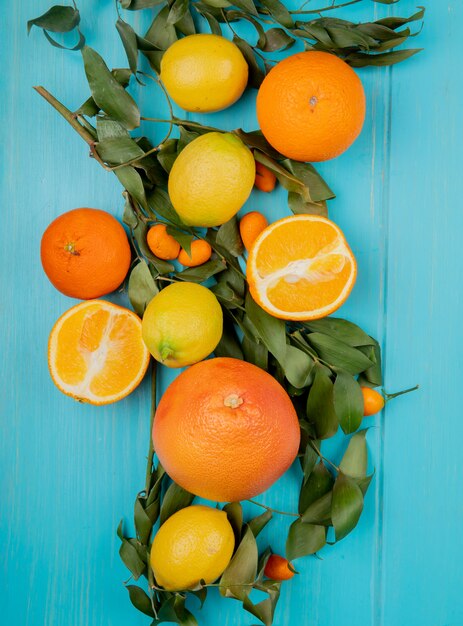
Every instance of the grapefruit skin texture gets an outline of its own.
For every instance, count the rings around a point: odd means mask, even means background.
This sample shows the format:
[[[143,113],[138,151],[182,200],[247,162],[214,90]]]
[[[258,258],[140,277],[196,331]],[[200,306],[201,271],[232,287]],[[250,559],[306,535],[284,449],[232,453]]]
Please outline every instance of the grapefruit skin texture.
[[[297,415],[289,396],[280,384],[268,373],[252,364],[234,358],[214,358],[191,366],[173,381],[161,399],[156,412],[153,428],[153,443],[160,462],[172,479],[185,489],[198,496],[220,502],[245,500],[260,494],[272,485],[290,466],[296,457],[301,439]]]
[[[366,107],[364,90],[360,79],[352,68],[336,56],[325,52],[308,51],[293,55],[277,64],[267,75],[258,92],[256,105],[259,125],[265,137],[273,147],[287,157],[300,161],[318,162],[334,158],[348,149],[361,132],[365,117]]]
[[[102,210],[90,208],[79,208],[67,212],[56,218],[46,229],[41,239],[41,259],[43,268],[48,278],[55,288],[67,296],[85,300],[97,298],[111,293],[121,285],[129,270],[131,259],[131,250],[124,228],[112,215]]]

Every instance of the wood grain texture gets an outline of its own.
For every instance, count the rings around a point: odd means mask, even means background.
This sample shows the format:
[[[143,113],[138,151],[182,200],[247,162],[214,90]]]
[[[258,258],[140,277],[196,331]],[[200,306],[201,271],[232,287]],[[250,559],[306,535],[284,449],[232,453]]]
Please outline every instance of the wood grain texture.
[[[369,443],[376,474],[359,527],[343,542],[320,553],[324,560],[306,559],[297,564],[300,575],[284,588],[274,624],[281,626],[462,626],[463,617],[460,525],[462,521],[460,456],[461,422],[461,238],[463,219],[457,196],[461,183],[461,69],[463,7],[460,0],[429,4],[425,28],[418,41],[427,51],[395,69],[367,69],[360,72],[367,93],[368,111],[363,134],[346,155],[319,167],[338,196],[330,205],[331,217],[343,228],[360,264],[357,286],[341,312],[379,338],[385,348],[386,388],[390,391],[420,383],[420,391],[390,404],[380,418],[369,418]],[[72,109],[80,105],[86,82],[79,54],[52,49],[38,30],[26,38],[25,22],[48,8],[46,0],[11,2],[4,12],[1,143],[3,152],[2,193],[0,334],[2,349],[1,361],[0,514],[2,623],[14,626],[139,626],[150,622],[132,608],[122,584],[128,573],[119,561],[116,528],[121,516],[130,521],[135,493],[142,487],[149,426],[149,385],[147,380],[130,398],[104,409],[73,403],[54,388],[45,365],[48,331],[58,316],[74,302],[57,293],[44,277],[39,260],[39,241],[44,228],[61,212],[80,206],[99,207],[121,217],[122,199],[118,180],[87,157],[85,144],[30,88],[41,83]],[[81,0],[82,29],[112,67],[125,65],[123,49],[109,25],[116,20],[113,0]],[[198,617],[202,626],[248,626],[257,622],[231,601],[223,602],[213,592]],[[255,129],[254,92],[250,92],[231,110],[201,118],[220,127]],[[294,468],[259,500],[279,509],[295,510],[299,472]],[[245,208],[261,210],[272,219],[288,213],[282,190],[270,196],[255,192]],[[414,12],[415,2],[404,0],[395,8],[364,2],[339,14],[356,17]],[[161,95],[152,86],[134,89],[146,115],[166,115],[166,107]],[[288,518],[277,518],[261,540],[282,551]],[[341,438],[326,445],[327,452],[338,458],[344,445]],[[158,140],[165,130],[146,125],[143,131]],[[159,376],[164,387],[174,375],[165,369]],[[131,16],[140,27],[146,16]]]

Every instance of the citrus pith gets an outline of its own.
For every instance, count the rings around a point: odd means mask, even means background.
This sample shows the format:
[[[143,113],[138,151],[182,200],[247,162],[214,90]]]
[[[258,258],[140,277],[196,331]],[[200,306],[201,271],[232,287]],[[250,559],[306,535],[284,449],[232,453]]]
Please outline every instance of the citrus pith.
[[[49,368],[53,381],[62,392],[80,401],[98,405],[108,404],[122,399],[134,390],[142,380],[149,364],[149,353],[142,340],[141,333],[141,321],[136,314],[129,310],[105,301],[91,300],[74,306],[61,316],[52,329],[49,340],[48,353]]]
[[[317,319],[326,316],[340,307],[347,298],[355,282],[357,271],[355,258],[338,226],[328,219],[317,215],[298,215],[281,219],[267,227],[257,238],[250,251],[247,266],[247,278],[251,294],[255,301],[270,314],[282,319],[297,320]]]

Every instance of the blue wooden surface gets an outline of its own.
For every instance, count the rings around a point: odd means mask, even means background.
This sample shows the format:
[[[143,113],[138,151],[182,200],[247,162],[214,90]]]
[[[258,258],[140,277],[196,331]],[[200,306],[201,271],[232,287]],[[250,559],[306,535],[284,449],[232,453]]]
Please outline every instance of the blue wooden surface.
[[[330,205],[331,216],[345,231],[359,262],[359,280],[342,313],[378,337],[384,348],[387,390],[420,384],[420,391],[390,404],[380,417],[370,418],[368,439],[376,474],[359,527],[344,542],[322,551],[323,560],[306,559],[297,563],[301,574],[284,588],[275,621],[276,626],[459,626],[463,625],[461,524],[463,519],[461,453],[462,236],[463,218],[458,195],[461,184],[462,91],[461,73],[463,6],[460,0],[429,2],[425,28],[417,41],[426,51],[395,69],[368,69],[359,71],[367,91],[368,113],[362,136],[347,154],[319,167],[338,196]],[[119,560],[115,529],[121,517],[130,518],[134,496],[142,486],[148,434],[149,385],[147,381],[129,398],[105,409],[79,405],[57,392],[49,378],[46,363],[47,335],[56,318],[74,302],[56,292],[40,270],[39,243],[44,227],[61,212],[80,206],[100,207],[121,217],[122,203],[120,183],[87,157],[83,142],[30,88],[41,83],[71,108],[79,106],[86,83],[79,55],[52,49],[37,30],[28,40],[24,24],[49,6],[45,0],[12,1],[3,11],[2,64],[2,182],[0,341],[1,417],[0,457],[1,623],[10,626],[141,626],[149,621],[132,608],[122,584],[128,574]],[[125,65],[122,47],[108,25],[116,20],[113,0],[81,0],[80,5],[87,42],[98,49],[112,67]],[[220,601],[212,595],[199,617],[204,626],[255,624],[234,602]],[[203,119],[228,127],[255,128],[252,91],[235,108]],[[295,508],[298,475],[294,468],[260,500],[277,508]],[[365,2],[340,14],[345,17],[414,12],[415,2],[404,0],[392,7]],[[273,218],[287,213],[283,192],[276,195],[254,194],[245,209],[260,209]],[[137,95],[145,113],[166,114],[161,96],[151,86]],[[282,550],[286,519],[279,518],[265,536],[276,550]],[[341,454],[341,444],[334,441],[329,452]],[[163,131],[145,130],[158,139]],[[173,374],[162,371],[164,385]]]

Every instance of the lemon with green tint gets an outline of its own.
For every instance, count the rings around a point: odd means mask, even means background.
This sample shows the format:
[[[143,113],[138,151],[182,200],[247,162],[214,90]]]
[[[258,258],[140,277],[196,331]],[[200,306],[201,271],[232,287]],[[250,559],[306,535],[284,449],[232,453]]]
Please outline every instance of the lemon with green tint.
[[[180,510],[171,516],[160,528],[154,538],[150,554],[150,564],[158,584],[168,591],[176,591],[194,589],[203,579],[208,585],[219,578],[231,560],[235,542],[233,530],[224,511],[201,505],[193,505]]]
[[[145,344],[155,359],[165,365],[173,368],[184,367],[202,360],[210,354],[215,349],[221,338],[223,330],[223,315],[221,307],[215,295],[207,288],[197,284],[188,282],[178,282],[170,285],[158,293],[149,303],[143,316],[142,325],[142,336]]]
[[[184,223],[191,226],[204,227],[211,227],[220,225],[231,219],[242,207],[251,193],[255,178],[255,162],[252,153],[239,137],[231,133],[210,132],[202,135],[195,139],[184,148],[176,159],[170,172],[168,183],[168,191],[173,206]]]

